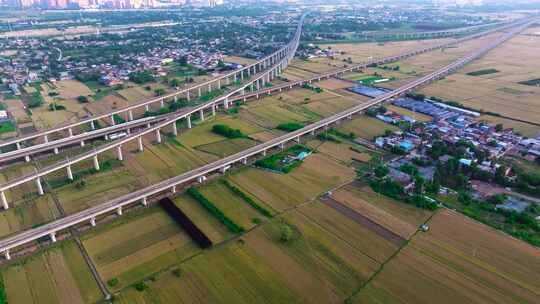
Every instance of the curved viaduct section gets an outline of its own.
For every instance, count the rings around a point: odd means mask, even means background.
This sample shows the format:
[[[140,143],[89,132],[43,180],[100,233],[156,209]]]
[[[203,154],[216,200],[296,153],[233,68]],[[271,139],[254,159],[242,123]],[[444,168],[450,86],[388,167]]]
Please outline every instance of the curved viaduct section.
[[[54,151],[55,155],[59,153],[59,148],[66,146],[80,145],[84,146],[86,141],[100,137],[107,139],[109,134],[120,131],[125,131],[130,135],[133,128],[148,127],[148,128],[172,117],[180,117],[188,120],[188,128],[190,125],[190,116],[196,114],[200,117],[204,117],[204,110],[211,107],[213,114],[221,102],[226,109],[230,103],[237,101],[245,101],[251,98],[258,98],[263,94],[270,94],[277,91],[281,92],[284,89],[292,89],[293,87],[338,76],[345,73],[361,70],[371,65],[383,64],[401,60],[413,56],[445,47],[490,34],[494,32],[504,30],[522,24],[525,20],[520,21],[500,27],[444,43],[437,44],[433,46],[413,50],[398,55],[375,59],[359,64],[318,75],[314,77],[279,85],[249,93],[233,96],[224,96],[208,102],[196,107],[187,108],[175,113],[149,118],[133,120],[125,123],[111,126],[105,128],[70,136],[57,140],[31,146],[0,154],[0,163],[24,158],[28,162],[32,155],[49,151]],[[10,188],[9,184],[0,185],[0,191],[6,190]],[[177,133],[176,127],[173,125],[173,134]],[[261,89],[256,83],[255,87]],[[223,101],[228,98],[228,102]],[[161,127],[157,126],[154,130]]]
[[[32,134],[20,137],[0,143],[0,148],[14,145],[18,149],[22,148],[23,143],[38,138],[42,138],[45,143],[49,143],[49,136],[53,134],[65,131],[70,137],[75,135],[74,128],[81,126],[88,125],[92,130],[96,130],[95,122],[102,119],[109,119],[112,126],[116,125],[114,115],[125,114],[130,122],[134,119],[134,111],[143,107],[147,112],[152,104],[159,104],[162,108],[167,100],[176,100],[183,97],[189,101],[213,90],[220,89],[224,86],[234,84],[239,80],[241,81],[247,79],[253,88],[258,88],[268,82],[283,70],[287,66],[294,56],[299,44],[303,23],[307,14],[305,12],[300,19],[293,37],[290,42],[275,52],[253,63],[239,69],[201,83],[169,94],[143,101],[105,113],[92,116],[79,121]],[[257,79],[251,79],[262,72],[265,77],[257,77]],[[240,92],[240,90],[235,90],[234,93]],[[248,88],[245,85],[243,89]]]
[[[533,22],[527,22],[494,41],[440,69],[425,76],[415,80],[395,90],[375,98],[364,104],[356,106],[295,131],[289,133],[238,153],[169,179],[80,212],[57,220],[36,228],[25,231],[4,239],[0,243],[0,251],[5,254],[6,259],[10,259],[10,250],[45,236],[50,236],[52,242],[56,242],[56,234],[60,231],[76,225],[89,222],[93,226],[96,222],[96,217],[114,212],[121,216],[123,207],[132,204],[142,202],[143,205],[147,205],[147,199],[151,196],[167,191],[175,193],[178,186],[195,181],[201,182],[205,180],[206,175],[223,172],[236,163],[247,164],[248,158],[261,154],[265,155],[268,150],[277,147],[281,148],[289,141],[300,141],[301,135],[314,134],[319,130],[328,128],[332,124],[344,119],[349,119],[355,114],[360,113],[370,107],[392,99],[415,89],[421,86],[437,80],[455,71],[471,61],[482,56],[494,48],[521,32]]]

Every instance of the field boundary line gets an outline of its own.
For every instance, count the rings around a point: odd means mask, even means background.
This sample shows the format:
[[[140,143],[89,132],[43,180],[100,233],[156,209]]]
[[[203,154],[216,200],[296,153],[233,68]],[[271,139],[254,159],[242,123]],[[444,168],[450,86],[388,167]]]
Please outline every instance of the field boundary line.
[[[384,270],[384,266],[390,262],[404,249],[406,248],[413,239],[421,230],[417,229],[399,248],[385,261],[381,263],[379,269],[376,270],[366,281],[361,284],[361,286],[348,297],[343,301],[346,303],[351,303],[353,298],[355,297],[377,277],[379,273],[380,273]],[[428,224],[431,220],[439,211],[435,211],[429,217],[429,218],[424,221],[423,224]]]

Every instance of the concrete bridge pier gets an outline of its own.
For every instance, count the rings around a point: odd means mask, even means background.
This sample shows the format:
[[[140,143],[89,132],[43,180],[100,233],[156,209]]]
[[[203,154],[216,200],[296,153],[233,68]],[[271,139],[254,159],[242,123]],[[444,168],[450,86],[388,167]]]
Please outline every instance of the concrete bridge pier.
[[[42,186],[40,177],[37,177],[35,181],[36,181],[36,185],[38,189],[38,194],[41,195],[39,196],[44,195],[44,191]]]
[[[116,125],[115,118],[114,120],[114,115],[112,115],[110,116],[111,124],[112,126]]]
[[[161,143],[162,141],[161,136],[160,129],[156,129],[155,134],[156,132],[156,139],[157,143]]]
[[[245,165],[247,164],[247,158],[243,158],[242,160],[242,164]]]
[[[185,118],[187,119],[187,124],[188,128],[192,128],[191,119],[191,115],[189,115]]]
[[[58,154],[59,154],[59,150],[58,147],[55,147],[53,150],[55,155]]]
[[[128,113],[128,117],[129,121],[132,121],[134,119],[133,115],[133,111],[131,110],[129,110]]]
[[[16,144],[16,148],[17,150],[21,149],[21,145],[20,142],[17,142]]]
[[[2,205],[2,206],[6,211],[9,207],[6,196],[4,191],[0,191],[0,197]]]
[[[123,161],[122,145],[121,147],[121,145],[117,147],[117,157],[119,161]]]
[[[300,143],[300,136],[297,136],[295,139],[296,142],[299,143]]]
[[[99,172],[100,168],[98,157],[97,155],[94,155],[93,160],[94,164],[94,168],[97,172],[98,170]]]
[[[117,215],[120,216],[123,214],[123,211],[121,206],[117,208]]]
[[[71,164],[70,166],[69,164],[66,168],[68,177],[69,180],[73,180],[74,178],[72,172]]]
[[[141,200],[142,205],[146,207],[147,206],[148,206],[147,198],[146,197],[142,198],[142,202]]]
[[[73,132],[72,128],[68,128],[68,131],[69,137],[73,137]]]
[[[48,137],[48,136],[46,133],[44,136],[44,142],[47,143],[49,142]]]
[[[284,148],[284,143],[280,143],[279,146],[282,151]]]
[[[177,124],[176,125],[177,121],[174,121],[172,124],[173,131],[173,135],[176,137],[178,135]]]
[[[173,194],[176,193],[177,189],[176,190],[176,185],[172,186],[172,190],[171,188]]]
[[[142,136],[140,136],[139,135],[138,140],[139,151],[142,152],[144,151],[143,141],[142,140]]]
[[[262,153],[263,156],[266,156],[267,152],[267,150],[263,150]]]
[[[212,87],[210,82],[208,85],[208,92],[210,93],[212,91]]]
[[[216,114],[216,106],[214,105],[212,105],[212,116],[215,116]]]
[[[29,155],[26,155],[25,158],[25,160],[27,163],[31,161],[29,160],[31,160]]]
[[[204,121],[204,111],[202,108],[199,112],[199,116],[201,121]],[[227,104],[227,102],[224,103]]]
[[[90,121],[90,126],[92,130],[95,130],[95,125],[94,121]]]
[[[190,101],[190,94],[189,90],[187,90],[186,95],[187,102],[188,101]],[[177,101],[177,97],[175,95],[175,103]]]
[[[218,88],[219,89],[221,89],[221,80],[219,79],[217,80]]]
[[[11,258],[10,251],[8,250],[7,249],[4,253],[6,260],[10,260]]]
[[[96,220],[93,216],[90,220],[90,223],[92,227],[95,227],[96,225]]]
[[[56,232],[51,232],[50,235],[51,240],[53,243],[57,241],[56,236]]]
[[[145,106],[145,112],[149,112],[150,110],[149,106],[147,103]]]
[[[202,96],[201,87],[198,87],[198,97]]]
[[[204,176],[199,176],[197,179],[198,183],[201,183],[205,181],[206,179],[207,178],[203,175]]]
[[[163,108],[165,106],[164,103],[164,98],[161,98],[160,101],[160,108]]]

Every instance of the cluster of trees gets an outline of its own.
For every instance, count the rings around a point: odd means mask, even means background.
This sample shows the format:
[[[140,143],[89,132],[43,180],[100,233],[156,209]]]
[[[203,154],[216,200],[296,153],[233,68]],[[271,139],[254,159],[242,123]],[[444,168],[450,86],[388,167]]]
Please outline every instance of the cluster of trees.
[[[138,84],[142,84],[153,81],[154,80],[154,76],[153,75],[150,71],[146,70],[145,71],[133,72],[129,74],[129,80]]]
[[[304,124],[295,122],[288,122],[290,123],[285,123],[279,124],[276,128],[283,131],[290,132],[298,130],[304,127]]]
[[[247,136],[241,130],[232,128],[227,125],[223,124],[217,124],[212,126],[212,132],[228,138],[246,138]]]

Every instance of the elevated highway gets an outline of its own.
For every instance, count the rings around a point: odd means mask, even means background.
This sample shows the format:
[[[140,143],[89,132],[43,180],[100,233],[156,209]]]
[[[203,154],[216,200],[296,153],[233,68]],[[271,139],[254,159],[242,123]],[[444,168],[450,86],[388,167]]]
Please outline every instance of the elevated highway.
[[[473,60],[480,57],[517,34],[529,26],[533,22],[528,22],[510,31],[494,41],[440,69],[425,76],[415,80],[393,91],[387,93],[358,106],[353,107],[312,124],[269,141],[206,165],[177,176],[144,188],[85,210],[65,217],[36,228],[25,231],[6,238],[0,241],[0,252],[4,252],[6,259],[10,258],[10,250],[48,235],[53,242],[56,242],[56,233],[73,226],[89,222],[93,227],[96,223],[96,217],[114,212],[121,216],[123,207],[136,203],[146,205],[151,196],[165,192],[176,192],[178,186],[195,181],[203,182],[208,174],[223,172],[232,165],[237,163],[246,164],[249,158],[261,154],[265,155],[267,151],[273,148],[282,148],[287,142],[292,141],[300,142],[302,136],[326,129],[332,124],[345,119],[351,119],[353,114],[361,113],[370,107],[392,99],[411,91],[421,86],[432,82],[448,75]]]
[[[259,85],[254,86],[259,89],[254,92],[246,93],[241,89],[241,95],[228,95],[214,99],[200,106],[185,108],[174,114],[164,115],[142,120],[132,120],[126,123],[113,125],[109,127],[62,138],[58,140],[48,142],[27,147],[21,147],[16,150],[8,152],[0,153],[0,163],[25,158],[27,162],[30,161],[32,155],[49,151],[53,151],[55,154],[59,153],[59,149],[65,146],[71,146],[79,144],[83,147],[86,141],[99,137],[106,137],[114,132],[125,131],[130,133],[132,128],[157,125],[157,123],[174,116],[184,118],[191,120],[191,115],[195,115],[204,116],[204,111],[211,108],[213,114],[221,103],[226,109],[230,103],[237,101],[245,101],[252,98],[258,98],[264,94],[269,94],[313,82],[338,76],[348,72],[358,71],[364,69],[369,66],[388,63],[405,59],[409,57],[417,55],[464,42],[473,39],[510,28],[522,24],[526,20],[521,20],[518,22],[504,25],[500,27],[458,39],[449,42],[441,43],[429,47],[419,48],[390,57],[372,59],[363,63],[321,74],[310,78],[261,89]],[[4,190],[4,185],[0,185],[0,191]]]

